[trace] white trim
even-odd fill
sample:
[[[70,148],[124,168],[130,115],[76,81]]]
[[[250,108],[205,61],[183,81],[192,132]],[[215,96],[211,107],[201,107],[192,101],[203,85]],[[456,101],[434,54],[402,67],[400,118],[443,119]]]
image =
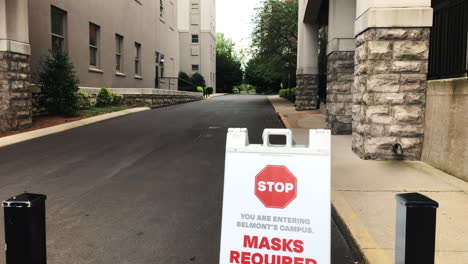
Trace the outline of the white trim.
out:
[[[100,69],[92,67],[89,67],[88,71],[91,72],[98,73],[102,73],[104,72]]]
[[[355,21],[355,37],[370,28],[397,28],[420,27],[432,27],[433,21],[433,9],[429,7],[422,7],[418,8],[373,8],[369,9]]]
[[[9,52],[27,55],[31,55],[31,48],[30,44],[21,42],[19,42],[12,40],[4,39],[0,39],[0,51],[5,52]]]
[[[329,42],[327,46],[327,55],[329,55],[334,52],[341,51],[355,51],[356,47],[355,40],[355,38],[341,38],[337,39],[334,39]]]

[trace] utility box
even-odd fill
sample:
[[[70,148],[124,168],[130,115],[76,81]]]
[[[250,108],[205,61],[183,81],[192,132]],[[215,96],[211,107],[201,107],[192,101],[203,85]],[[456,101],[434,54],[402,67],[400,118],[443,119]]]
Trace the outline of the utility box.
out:
[[[47,264],[46,249],[46,234],[45,205],[46,195],[38,194],[25,193],[11,198],[2,202],[4,209],[6,264]]]

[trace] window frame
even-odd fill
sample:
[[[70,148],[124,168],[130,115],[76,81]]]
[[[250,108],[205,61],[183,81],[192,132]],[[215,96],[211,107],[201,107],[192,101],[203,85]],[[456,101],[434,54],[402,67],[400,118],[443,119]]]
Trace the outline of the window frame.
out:
[[[134,48],[135,46],[135,51],[134,66],[135,66],[134,70],[135,76],[142,76],[141,67],[141,50],[142,46],[140,43],[136,42],[135,43]]]
[[[51,44],[51,48],[54,49],[54,39],[60,39],[60,45],[62,50],[66,50],[66,19],[67,13],[66,11],[52,5],[51,6],[51,39],[52,43]],[[59,33],[54,33],[54,25],[53,21],[54,17],[54,13],[60,15],[61,19],[62,35],[58,34]]]
[[[194,44],[199,44],[200,43],[199,40],[199,35],[197,34],[192,34],[192,36],[191,43]],[[196,39],[196,42],[194,42],[194,39]]]
[[[100,26],[91,22],[89,22],[89,52],[90,50],[89,57],[90,61],[89,62],[90,67],[96,68],[99,69],[100,65]],[[96,34],[95,38],[96,42],[94,46],[92,43],[92,28],[94,27]],[[91,62],[92,58],[92,54],[91,50],[95,51],[94,57],[95,55],[95,64],[94,66]]]
[[[160,0],[160,10],[159,8],[160,12],[160,18],[163,19],[164,19],[164,10],[165,10],[164,6],[164,2],[163,1],[165,0]]]
[[[115,42],[116,46],[115,49],[116,69],[115,67],[116,72],[121,73],[123,73],[124,72],[123,67],[123,58],[124,42],[124,38],[123,36],[119,34],[115,34]]]
[[[199,72],[200,71],[199,64],[194,64],[190,65],[192,66],[192,72]],[[194,66],[196,66],[196,70],[195,71]]]

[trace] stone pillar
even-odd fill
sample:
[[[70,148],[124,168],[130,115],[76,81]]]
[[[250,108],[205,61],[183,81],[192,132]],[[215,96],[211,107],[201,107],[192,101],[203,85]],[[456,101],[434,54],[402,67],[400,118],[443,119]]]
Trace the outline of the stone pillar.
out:
[[[304,21],[304,16],[306,12],[306,8],[312,8],[312,6],[307,6],[307,1],[299,1],[298,41],[297,62],[297,67],[296,76],[297,80],[296,99],[296,110],[300,111],[305,110],[314,110],[319,108],[319,101],[318,58],[318,25],[309,23]]]
[[[356,36],[355,73],[353,91],[353,131],[352,150],[363,159],[379,159],[383,160],[400,159],[419,160],[421,155],[422,148],[425,106],[425,95],[427,84],[427,75],[429,48],[430,27],[432,23],[432,10],[428,1],[429,6],[418,8],[370,8],[361,15],[356,22]],[[401,149],[394,149],[401,145]],[[375,1],[381,4],[385,2]]]
[[[329,13],[328,42],[327,53],[328,57],[327,90],[327,125],[333,135],[352,134],[352,112],[353,100],[351,92],[351,88],[354,80],[354,52],[355,48],[354,27],[356,5],[356,1],[342,0],[329,0]]]
[[[0,0],[0,133],[6,131],[20,129],[29,127],[32,123],[32,110],[30,86],[30,69],[29,58],[30,52],[28,26],[28,6],[27,0]]]

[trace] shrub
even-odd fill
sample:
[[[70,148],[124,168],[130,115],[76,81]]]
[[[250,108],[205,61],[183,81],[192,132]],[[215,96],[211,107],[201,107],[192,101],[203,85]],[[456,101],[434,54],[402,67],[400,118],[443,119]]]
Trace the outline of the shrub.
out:
[[[213,87],[207,87],[206,90],[207,94],[209,95],[213,94],[214,90]]]
[[[35,79],[36,84],[39,86],[46,99],[44,101],[45,107],[50,114],[61,114],[69,116],[76,115],[78,108],[78,102],[77,93],[79,89],[78,86],[79,81],[75,74],[74,67],[67,53],[59,49],[50,50],[50,55],[42,58],[40,62],[40,69]]]
[[[200,86],[197,87],[197,92],[203,93],[204,92],[204,88]]]
[[[112,101],[112,105],[116,106],[121,105],[124,103],[124,96],[121,94],[116,93],[112,93],[113,100]]]
[[[179,80],[178,79],[178,84],[179,90],[184,91],[193,91],[193,87],[190,83],[190,77],[187,73],[183,72],[180,72],[178,76]]]
[[[204,78],[200,73],[196,72],[190,77],[190,82],[197,87],[200,86],[205,87],[206,85],[205,79]]]
[[[84,110],[89,109],[93,107],[93,104],[92,95],[88,93],[82,92],[78,92],[77,95],[77,101],[78,109],[80,110]]]
[[[283,98],[287,99],[292,102],[295,102],[296,96],[296,88],[291,88],[291,94],[289,94],[289,88],[285,88],[287,89],[281,89],[279,92],[279,96]]]
[[[238,88],[236,87],[233,88],[233,93],[239,93],[240,92]]]
[[[101,88],[96,97],[96,106],[98,107],[109,106],[113,104],[113,93],[112,93],[106,88]]]

